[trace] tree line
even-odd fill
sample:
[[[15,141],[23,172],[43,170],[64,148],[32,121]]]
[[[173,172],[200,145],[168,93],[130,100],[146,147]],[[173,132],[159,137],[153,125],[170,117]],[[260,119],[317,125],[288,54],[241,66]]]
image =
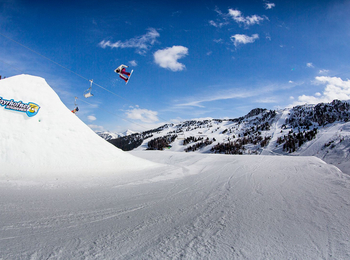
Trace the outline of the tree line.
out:
[[[216,141],[214,137],[212,140],[209,140],[209,138],[207,138],[204,140],[203,140],[204,138],[199,139],[203,141],[199,142],[197,140],[196,144],[195,144],[184,149],[185,152],[189,152],[193,151],[192,152],[207,146],[211,144],[215,141]]]
[[[147,147],[148,145],[147,150],[162,150],[165,148],[170,147],[170,143],[174,142],[174,141],[177,137],[177,135],[175,134],[173,135],[169,135],[156,138],[149,141]]]
[[[291,131],[289,133],[287,136],[285,134],[283,137],[279,137],[277,138],[277,142],[279,145],[283,144],[283,151],[291,153],[294,152],[305,143],[305,142],[310,141],[316,137],[317,132],[317,128],[312,129],[314,130],[306,131],[304,130],[303,132],[295,133]]]
[[[271,138],[271,136],[266,136],[263,138],[261,135],[255,137],[251,136],[242,138],[237,138],[239,139],[230,142],[224,143],[219,143],[214,146],[211,148],[211,152],[215,153],[232,154],[244,154],[245,148],[246,150],[245,145],[249,144],[253,144],[255,145],[260,144],[260,147],[266,147],[269,142]]]

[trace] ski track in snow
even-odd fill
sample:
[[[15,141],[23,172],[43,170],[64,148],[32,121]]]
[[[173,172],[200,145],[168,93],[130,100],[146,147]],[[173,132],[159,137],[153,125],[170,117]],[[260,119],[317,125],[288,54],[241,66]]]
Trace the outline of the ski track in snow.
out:
[[[313,157],[235,156],[154,152],[132,152],[132,154],[164,164],[168,164],[168,168],[157,169],[151,174],[145,172],[141,182],[135,182],[134,176],[128,180],[110,179],[95,186],[82,185],[52,188],[34,186],[2,187],[0,195],[0,259],[350,259],[350,179],[337,169]]]
[[[284,124],[289,112],[291,112],[287,109],[285,109],[279,116],[278,120],[276,116],[276,119],[274,125],[274,131],[271,131],[271,139],[269,142],[267,147],[263,149],[262,153],[260,154],[265,155],[277,155],[279,154],[273,151],[273,150],[276,145],[278,136],[275,134],[273,133],[277,133],[280,128],[281,130],[282,125]]]

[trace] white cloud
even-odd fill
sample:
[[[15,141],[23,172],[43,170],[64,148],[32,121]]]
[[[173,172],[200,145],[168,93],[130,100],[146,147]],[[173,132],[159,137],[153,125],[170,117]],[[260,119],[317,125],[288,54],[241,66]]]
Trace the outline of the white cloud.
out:
[[[320,69],[322,70],[319,70],[319,74],[325,74],[329,73],[329,70],[324,69]]]
[[[251,43],[255,42],[256,39],[259,39],[259,35],[257,34],[253,34],[251,37],[246,35],[241,34],[237,34],[230,37],[231,41],[233,41],[235,46],[238,46],[240,44],[244,44]]]
[[[225,25],[229,24],[227,20],[227,15],[223,14],[216,6],[215,11],[219,16],[220,18],[215,21],[211,20],[210,19],[209,24],[215,27],[220,28],[224,26]]]
[[[198,107],[202,108],[206,107],[202,103],[224,100],[233,99],[240,99],[252,97],[257,96],[268,91],[267,89],[263,89],[261,92],[257,91],[251,91],[232,89],[233,90],[226,91],[222,91],[211,93],[207,95],[194,99],[194,101],[192,96],[191,98],[192,100],[182,103],[176,105],[177,108],[182,107]]]
[[[298,97],[298,101],[292,105],[305,104],[305,103],[312,104],[316,104],[322,102],[330,102],[335,99],[344,100],[350,100],[350,80],[344,81],[340,78],[336,77],[331,77],[321,76],[316,78],[316,84],[327,84],[322,94],[318,92],[313,96],[302,95]]]
[[[129,64],[132,66],[137,66],[138,65],[136,61],[134,60],[130,61],[129,60]]]
[[[89,121],[95,121],[97,119],[94,115],[90,115],[87,117]]]
[[[271,9],[276,6],[275,5],[274,3],[273,3],[265,3],[265,9]]]
[[[180,109],[188,111],[190,109],[201,108],[200,111],[204,111],[206,107],[206,103],[215,102],[219,102],[224,100],[237,99],[237,100],[244,99],[250,99],[248,100],[256,99],[260,99],[255,102],[274,103],[278,102],[278,99],[269,94],[270,98],[267,97],[268,93],[274,93],[283,89],[289,89],[292,87],[285,85],[262,85],[256,89],[250,89],[249,87],[229,88],[231,89],[217,90],[220,86],[215,86],[215,88],[210,88],[210,91],[204,93],[193,96],[185,97],[180,100],[176,100],[173,106],[174,111]]]
[[[225,16],[218,7],[215,7],[215,11],[219,16],[224,17]]]
[[[104,131],[104,127],[103,126],[95,125],[90,125],[92,124],[88,125],[92,130],[97,131]]]
[[[153,123],[159,121],[158,117],[157,116],[158,113],[155,111],[153,111],[145,109],[136,108],[131,110],[126,111],[126,114],[128,118],[132,119],[141,120],[142,122],[149,123]]]
[[[327,85],[323,94],[330,99],[328,100],[331,101],[335,99],[345,100],[350,99],[350,80],[344,81],[340,78],[336,77],[330,77],[322,76],[320,77],[316,77],[317,81],[323,84],[327,84]]]
[[[306,63],[307,67],[312,68],[314,68],[314,65],[311,63],[307,63],[307,65]]]
[[[215,27],[220,28],[231,23],[229,22],[233,20],[237,23],[246,27],[248,27],[255,24],[258,24],[262,21],[266,19],[268,20],[269,19],[265,16],[251,15],[253,16],[244,16],[241,11],[234,9],[228,9],[228,13],[222,13],[216,6],[215,11],[219,17],[216,21],[212,20],[209,21],[209,24]]]
[[[216,22],[212,20],[211,21],[210,19],[209,24],[215,27],[219,28],[223,27],[223,26],[228,24],[228,22]]]
[[[250,26],[256,24],[258,24],[266,18],[260,17],[262,16],[255,15],[244,17],[241,12],[242,11],[231,9],[229,9],[229,16],[235,21],[240,24],[240,23],[245,25],[246,26]]]
[[[214,39],[213,41],[217,43],[223,43],[223,39]]]
[[[239,23],[240,22],[244,23],[245,19],[242,15],[241,11],[232,9],[229,9],[229,14],[232,18],[234,20]]]
[[[219,25],[215,22],[212,20],[211,21],[210,19],[209,24],[215,27],[219,27]]]
[[[178,59],[180,59],[188,55],[188,48],[181,46],[175,46],[160,50],[159,50],[154,53],[154,60],[156,64],[163,68],[169,69],[173,71],[181,71],[185,69],[185,65],[183,64],[178,62]]]
[[[120,41],[120,40],[114,43],[107,41],[104,40],[99,43],[99,46],[103,48],[109,47],[112,48],[135,48],[137,49],[137,53],[141,54],[145,54],[146,52],[150,47],[151,46],[155,44],[156,40],[156,38],[160,36],[160,34],[153,28],[149,28],[147,33],[143,35],[124,41]]]

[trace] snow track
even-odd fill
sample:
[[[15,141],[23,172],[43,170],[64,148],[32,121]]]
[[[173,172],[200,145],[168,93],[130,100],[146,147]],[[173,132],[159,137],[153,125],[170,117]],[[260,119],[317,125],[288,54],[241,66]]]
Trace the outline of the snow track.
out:
[[[0,259],[334,259],[350,259],[350,178],[335,168],[314,157],[234,156],[142,151],[131,154],[169,166],[147,172],[139,173],[139,177],[132,175],[117,179],[102,180],[94,186],[78,185],[74,187],[41,188],[36,186],[1,187],[0,192]]]
[[[274,125],[274,129],[275,130],[271,131],[271,139],[267,147],[263,149],[261,154],[264,155],[277,155],[279,154],[273,151],[276,145],[278,136],[280,135],[276,134],[279,132],[282,127],[283,123],[284,125],[287,117],[288,117],[288,113],[291,111],[288,109],[286,109],[282,111],[284,112],[279,112],[279,114],[276,118]]]

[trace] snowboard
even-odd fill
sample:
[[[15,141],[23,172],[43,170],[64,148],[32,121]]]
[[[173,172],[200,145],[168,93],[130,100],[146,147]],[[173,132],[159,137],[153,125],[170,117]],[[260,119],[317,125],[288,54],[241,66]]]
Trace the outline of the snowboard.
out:
[[[133,71],[132,69],[129,76],[128,77],[128,81],[127,79],[126,84],[128,83],[130,79],[133,72]]]

